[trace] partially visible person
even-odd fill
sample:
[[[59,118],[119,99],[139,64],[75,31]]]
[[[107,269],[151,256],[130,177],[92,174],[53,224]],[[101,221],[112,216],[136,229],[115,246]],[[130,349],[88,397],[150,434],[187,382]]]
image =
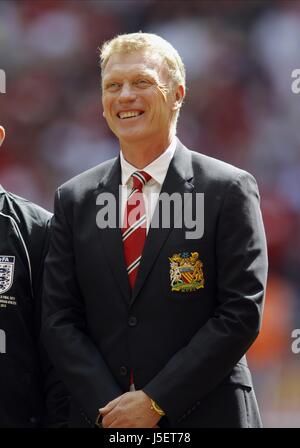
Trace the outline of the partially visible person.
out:
[[[6,191],[0,184],[0,427],[20,427],[65,426],[68,416],[68,394],[63,384],[58,380],[45,351],[39,341],[42,282],[44,259],[48,249],[50,213],[38,206],[28,201]],[[0,125],[0,147],[5,137],[5,129]]]

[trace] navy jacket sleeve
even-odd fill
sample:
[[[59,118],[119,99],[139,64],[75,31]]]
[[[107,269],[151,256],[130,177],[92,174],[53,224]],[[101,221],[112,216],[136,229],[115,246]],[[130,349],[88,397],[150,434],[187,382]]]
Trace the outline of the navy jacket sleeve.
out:
[[[69,415],[69,405],[70,397],[68,391],[56,372],[44,346],[39,338],[39,354],[41,362],[43,381],[43,390],[45,403],[44,414],[41,422],[44,427],[60,427],[67,426]],[[33,267],[33,294],[35,305],[35,316],[36,334],[39,335],[41,327],[41,316],[43,285],[44,262],[49,248],[50,230],[50,217],[45,223],[42,235],[34,234],[31,235],[31,240],[35,242],[34,247],[34,252],[32,257]],[[36,243],[39,238],[39,244]]]

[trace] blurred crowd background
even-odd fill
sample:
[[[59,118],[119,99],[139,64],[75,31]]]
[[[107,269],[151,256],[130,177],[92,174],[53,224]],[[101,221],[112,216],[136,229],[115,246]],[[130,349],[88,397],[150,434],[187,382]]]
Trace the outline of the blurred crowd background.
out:
[[[115,0],[0,0],[0,67],[7,75],[6,94],[0,94],[0,123],[6,127],[7,137],[0,154],[0,182],[5,188],[34,201],[52,211],[54,190],[67,179],[117,154],[118,145],[102,117],[99,64],[97,48],[106,40],[119,33],[140,31],[155,32],[170,41],[181,54],[187,70],[187,97],[179,120],[178,135],[186,145],[195,150],[226,161],[251,172],[257,179],[261,194],[261,201],[269,248],[270,268],[264,321],[261,334],[249,354],[249,361],[265,427],[300,427],[300,356],[291,352],[292,330],[300,326],[300,96],[291,92],[292,70],[300,67],[300,1],[173,1],[143,0],[137,1]]]

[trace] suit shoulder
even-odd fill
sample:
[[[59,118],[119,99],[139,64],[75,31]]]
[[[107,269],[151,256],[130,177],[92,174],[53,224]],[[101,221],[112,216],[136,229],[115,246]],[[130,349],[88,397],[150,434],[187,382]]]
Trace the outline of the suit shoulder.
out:
[[[84,194],[84,192],[96,188],[103,179],[112,168],[116,162],[118,158],[113,158],[102,163],[90,169],[79,174],[67,181],[59,187],[59,191],[65,194],[74,194],[75,196]]]
[[[246,171],[233,165],[218,159],[190,150],[191,154],[194,172],[205,176],[208,180],[225,183],[230,182],[235,182],[242,178],[250,178],[254,179],[253,175]]]
[[[9,192],[5,192],[6,198],[6,206],[5,208],[9,215],[15,215],[20,221],[24,221],[28,222],[28,225],[32,225],[34,223],[43,226],[47,224],[52,216],[52,213],[51,213],[42,207],[26,199],[15,194]]]

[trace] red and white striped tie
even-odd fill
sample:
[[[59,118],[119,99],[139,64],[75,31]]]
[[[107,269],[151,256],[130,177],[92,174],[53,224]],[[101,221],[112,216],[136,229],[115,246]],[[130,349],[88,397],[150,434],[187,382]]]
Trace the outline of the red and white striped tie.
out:
[[[149,174],[143,171],[137,171],[132,174],[133,182],[133,187],[128,197],[125,210],[124,221],[122,231],[122,237],[124,248],[124,252],[129,280],[132,290],[134,286],[141,260],[143,250],[146,238],[146,230],[147,224],[146,217],[145,204],[143,194],[143,186],[152,178]]]

